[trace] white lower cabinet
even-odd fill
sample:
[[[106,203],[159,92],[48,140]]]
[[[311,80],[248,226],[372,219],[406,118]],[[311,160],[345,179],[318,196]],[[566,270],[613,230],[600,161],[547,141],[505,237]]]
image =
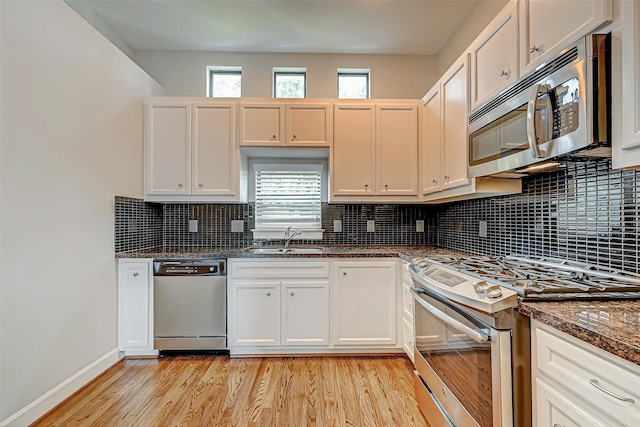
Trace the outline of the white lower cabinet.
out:
[[[331,295],[332,344],[341,346],[396,345],[396,327],[397,323],[396,314],[396,272],[397,262],[393,261],[386,262],[382,261],[363,262],[353,261],[345,262],[333,262],[332,272]]]
[[[153,284],[152,259],[118,259],[118,346],[120,351],[124,352],[125,356],[157,356],[157,351],[153,349]]]
[[[532,320],[532,334],[533,414],[534,426],[640,426],[640,366],[634,364],[540,322]]]
[[[402,332],[396,317],[398,300],[396,283],[397,261],[351,261],[347,262],[322,259],[295,259],[289,260],[265,259],[230,259],[228,265],[228,325],[230,354],[234,355],[249,354],[270,354],[376,352],[401,352],[404,346],[397,339],[397,327]]]
[[[407,355],[413,363],[414,360],[414,332],[413,321],[414,317],[413,308],[414,301],[411,293],[412,281],[409,271],[409,265],[406,261],[401,264],[402,268],[401,272],[402,282],[402,311],[401,315],[402,323],[402,345]]]
[[[230,345],[237,346],[272,346],[280,344],[280,283],[275,281],[249,281],[234,283],[229,293],[231,306],[234,310],[229,310],[229,322],[232,327],[230,331]]]

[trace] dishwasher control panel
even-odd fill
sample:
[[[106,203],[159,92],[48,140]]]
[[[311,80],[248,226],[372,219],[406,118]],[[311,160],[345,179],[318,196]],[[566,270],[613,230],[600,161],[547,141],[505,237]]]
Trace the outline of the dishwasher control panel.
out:
[[[154,262],[154,276],[172,276],[181,275],[185,276],[192,275],[226,275],[225,264],[226,260],[159,260]]]

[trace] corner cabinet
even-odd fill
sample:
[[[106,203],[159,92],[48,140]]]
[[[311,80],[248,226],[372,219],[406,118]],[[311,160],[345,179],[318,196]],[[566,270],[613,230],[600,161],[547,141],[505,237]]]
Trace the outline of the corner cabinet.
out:
[[[571,43],[588,34],[604,23],[612,19],[613,11],[613,0],[582,0],[560,1],[538,0],[520,0],[520,63],[522,75],[534,69]],[[620,3],[628,2],[625,0]]]
[[[332,200],[338,202],[365,202],[418,201],[418,139],[419,119],[417,102],[396,102],[390,101],[386,103],[369,103],[335,104],[334,109],[334,142],[331,158],[332,187],[331,192]]]
[[[397,318],[396,311],[396,275],[397,261],[365,261],[351,262],[335,261],[332,268],[331,298],[332,344],[338,346],[396,345],[397,340],[396,333]]]
[[[307,102],[291,103],[263,102],[239,103],[240,128],[238,146],[297,147],[331,148],[333,139],[332,116],[331,105],[327,103],[311,103]]]
[[[147,100],[145,116],[145,200],[160,202],[198,202],[215,201],[226,202],[241,201],[240,188],[240,154],[235,144],[235,103],[190,99],[152,98]]]
[[[635,426],[640,425],[640,366],[634,364],[542,323],[532,319],[532,357],[533,389],[533,421],[535,426]]]
[[[153,284],[152,259],[118,259],[118,346],[120,351],[124,352],[125,356],[155,356],[159,353],[153,348]]]
[[[616,75],[621,75],[620,79],[613,79],[613,84],[617,85],[613,108],[613,121],[612,166],[617,169],[622,168],[638,167],[640,163],[640,3],[636,1],[620,1],[621,13],[621,23],[620,52],[614,50],[615,58],[619,58],[619,61],[614,60],[614,67],[621,65],[621,69],[617,71]]]

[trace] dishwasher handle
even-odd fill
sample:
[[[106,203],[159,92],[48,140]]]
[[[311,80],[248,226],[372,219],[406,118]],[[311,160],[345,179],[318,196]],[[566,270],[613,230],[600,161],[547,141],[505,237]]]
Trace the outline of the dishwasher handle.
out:
[[[206,259],[202,260],[198,259],[196,260],[158,260],[154,261],[154,276],[226,276],[226,260],[215,259],[217,260]]]

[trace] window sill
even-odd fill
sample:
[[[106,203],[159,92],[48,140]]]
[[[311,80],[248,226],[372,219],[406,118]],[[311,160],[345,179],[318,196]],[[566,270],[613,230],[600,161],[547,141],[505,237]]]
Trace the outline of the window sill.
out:
[[[270,239],[279,240],[284,240],[284,233],[286,229],[252,229],[253,239],[262,240]],[[323,236],[324,229],[301,229],[301,234],[295,236],[291,240],[321,240]]]

